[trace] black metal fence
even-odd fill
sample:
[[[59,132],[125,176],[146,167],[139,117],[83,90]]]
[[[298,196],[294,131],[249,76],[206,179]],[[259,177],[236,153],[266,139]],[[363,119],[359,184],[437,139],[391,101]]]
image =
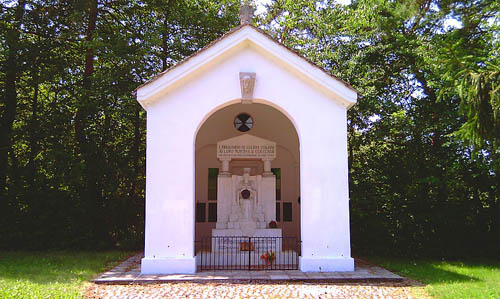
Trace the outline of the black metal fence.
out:
[[[225,236],[223,237],[206,237],[196,243],[196,247],[198,267],[199,271],[208,270],[294,270],[298,269],[298,258],[300,254],[300,243],[296,237],[254,237],[232,236]]]

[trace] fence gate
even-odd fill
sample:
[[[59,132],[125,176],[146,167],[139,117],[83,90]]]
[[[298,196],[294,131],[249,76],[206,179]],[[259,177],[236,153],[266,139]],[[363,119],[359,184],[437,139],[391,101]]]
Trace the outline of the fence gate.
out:
[[[245,237],[241,236],[219,237],[210,236],[204,238],[198,242],[196,247],[198,268],[200,271],[207,270],[297,270],[300,245],[296,237]]]

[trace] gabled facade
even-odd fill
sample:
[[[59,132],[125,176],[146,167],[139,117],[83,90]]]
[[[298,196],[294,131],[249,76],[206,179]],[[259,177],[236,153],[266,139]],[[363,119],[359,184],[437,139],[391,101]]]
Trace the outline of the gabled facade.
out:
[[[301,243],[300,270],[305,271],[353,271],[354,263],[350,255],[349,206],[347,148],[347,110],[356,103],[357,92],[348,85],[285,47],[260,30],[250,25],[243,25],[237,27],[218,40],[182,62],[139,87],[136,91],[138,101],[147,112],[146,227],[145,256],[142,262],[142,273],[194,273],[197,268],[195,245],[196,238],[195,209],[199,196],[200,174],[206,173],[206,167],[227,167],[210,148],[223,140],[247,134],[275,142],[277,146],[277,165],[283,169],[290,169],[296,179],[295,185],[291,180],[286,186],[296,185],[290,200],[299,209],[300,227],[297,231]],[[252,115],[252,128],[244,132],[239,130],[236,124],[239,114]],[[239,74],[255,74],[250,98],[242,93],[248,92]],[[256,170],[270,166],[262,162],[243,159],[234,166],[251,163]]]

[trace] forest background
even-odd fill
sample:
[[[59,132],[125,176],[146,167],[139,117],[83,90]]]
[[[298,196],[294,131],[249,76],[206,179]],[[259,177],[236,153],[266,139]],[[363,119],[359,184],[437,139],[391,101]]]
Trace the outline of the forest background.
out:
[[[359,103],[348,112],[348,134],[350,181],[352,254],[393,254],[436,257],[492,256],[500,251],[500,147],[500,2],[492,0],[466,1],[442,0],[395,1],[375,0],[356,0],[346,6],[331,0],[271,0],[254,19],[254,23],[278,40],[350,84],[360,92]],[[102,249],[141,249],[144,243],[145,135],[145,113],[135,99],[133,90],[142,83],[213,41],[238,24],[239,0],[40,0],[20,1],[1,0],[0,14],[0,249],[50,249],[73,248]]]

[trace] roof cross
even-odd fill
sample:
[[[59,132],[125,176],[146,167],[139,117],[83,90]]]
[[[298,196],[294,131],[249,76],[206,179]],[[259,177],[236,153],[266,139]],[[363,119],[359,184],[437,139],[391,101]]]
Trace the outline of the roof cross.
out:
[[[254,12],[254,8],[250,5],[248,1],[245,1],[241,6],[239,13],[240,20],[240,24],[242,25],[251,24],[253,17]]]

